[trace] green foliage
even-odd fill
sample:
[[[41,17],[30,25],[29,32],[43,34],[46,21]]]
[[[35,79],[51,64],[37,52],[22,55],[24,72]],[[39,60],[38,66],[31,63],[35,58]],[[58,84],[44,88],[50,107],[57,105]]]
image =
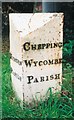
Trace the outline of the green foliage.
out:
[[[72,60],[72,55],[74,43],[74,40],[68,40],[68,42],[63,45],[63,60],[68,63],[69,61],[69,63],[72,62],[70,63],[74,62]]]
[[[3,99],[2,106],[3,113],[2,116],[4,118],[31,118],[29,119],[34,118],[32,119],[39,118],[47,118],[45,119],[50,118],[73,118],[72,113],[72,98],[71,96],[72,92],[71,87],[72,89],[71,85],[72,85],[71,81],[71,77],[72,75],[71,70],[72,66],[69,64],[66,65],[63,70],[64,71],[63,76],[63,85],[62,87],[64,91],[69,91],[70,95],[69,96],[65,94],[60,95],[60,93],[52,94],[52,90],[50,88],[48,91],[46,95],[49,94],[49,98],[47,100],[47,96],[45,101],[40,100],[42,101],[38,102],[37,100],[36,104],[33,105],[35,106],[28,106],[28,105],[24,103],[24,107],[23,110],[20,106],[20,102],[15,96],[15,94],[12,87],[11,79],[10,75],[11,71],[10,66],[10,57],[8,51],[7,53],[3,53],[2,58],[2,69],[3,67],[2,74],[2,101]]]
[[[72,49],[74,41],[69,40],[69,42],[64,44],[64,48],[63,52],[64,56],[71,56],[72,52]]]

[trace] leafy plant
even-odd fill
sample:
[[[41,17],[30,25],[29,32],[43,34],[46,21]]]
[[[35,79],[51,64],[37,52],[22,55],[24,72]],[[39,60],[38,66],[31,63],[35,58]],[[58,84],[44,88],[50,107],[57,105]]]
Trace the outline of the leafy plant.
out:
[[[42,119],[43,118],[47,119],[48,118],[74,118],[72,114],[72,106],[73,108],[72,102],[72,98],[71,94],[69,97],[67,94],[58,93],[52,94],[52,90],[50,89],[48,90],[49,98],[44,101],[40,100],[40,102],[38,102],[32,107],[33,106],[29,106],[24,103],[24,105],[23,110],[20,106],[20,100],[17,99],[13,90],[12,85],[10,74],[11,73],[10,64],[10,56],[8,51],[7,53],[3,53],[2,58],[3,62],[2,60],[2,69],[3,67],[2,72],[2,96],[3,94],[2,98],[3,102],[2,103],[2,114],[3,112],[2,117],[4,118],[8,118],[12,119],[14,118],[18,119],[23,118],[29,119],[28,118],[32,119],[31,118],[35,119],[38,118]],[[64,70],[63,77],[63,86],[62,84],[63,91],[69,91],[72,95],[71,87],[72,83],[71,82],[71,75],[72,77],[71,71],[71,67],[68,63],[63,70]]]
[[[63,60],[65,60],[65,62],[73,62],[72,59],[72,55],[74,43],[74,40],[69,40],[69,42],[64,44],[63,49]]]

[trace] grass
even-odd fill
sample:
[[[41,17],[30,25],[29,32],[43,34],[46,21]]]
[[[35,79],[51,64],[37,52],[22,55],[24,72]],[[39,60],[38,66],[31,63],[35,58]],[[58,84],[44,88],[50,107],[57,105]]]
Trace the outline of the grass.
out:
[[[72,101],[72,73],[71,69],[72,71],[72,66],[70,64],[66,64],[64,68],[63,66],[63,83],[62,90],[63,88],[62,92],[63,91],[61,95],[58,93],[57,93],[53,95],[52,94],[51,88],[48,92],[50,93],[50,96],[47,101],[46,99],[43,103],[42,99],[41,101],[36,103],[33,107],[27,106],[24,102],[24,106],[23,110],[20,106],[20,102],[15,96],[15,94],[12,87],[10,73],[11,73],[10,64],[10,59],[9,52],[7,52],[2,54],[2,118],[10,118],[10,120],[14,118],[19,118],[17,119],[24,118],[28,118],[26,119],[31,118],[29,119],[34,118],[34,119],[37,118],[47,118],[45,119],[50,118],[72,118],[70,119],[74,118],[72,114],[72,110],[73,106]]]

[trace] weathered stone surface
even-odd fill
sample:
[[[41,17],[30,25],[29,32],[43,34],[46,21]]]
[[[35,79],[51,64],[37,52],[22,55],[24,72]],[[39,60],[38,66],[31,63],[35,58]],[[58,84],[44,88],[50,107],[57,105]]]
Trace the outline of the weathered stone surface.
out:
[[[60,85],[62,82],[62,55],[63,37],[63,13],[37,13],[33,14],[11,14],[9,15],[10,21],[10,52],[12,55],[11,59],[12,75],[12,80],[14,88],[17,94],[22,101],[23,99],[28,102],[30,102],[37,97],[38,99],[42,98],[44,99],[48,89],[51,88],[52,88],[53,93],[61,90],[61,86]]]

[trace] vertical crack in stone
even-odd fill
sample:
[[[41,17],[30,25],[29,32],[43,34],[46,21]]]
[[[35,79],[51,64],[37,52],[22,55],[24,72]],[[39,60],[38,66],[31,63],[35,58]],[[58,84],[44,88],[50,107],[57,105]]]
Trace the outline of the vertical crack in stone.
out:
[[[30,24],[33,16],[34,16],[34,12],[30,19],[28,24],[29,30],[31,28]]]
[[[23,97],[22,95],[23,99],[23,104],[24,102],[24,97],[25,99],[24,92],[24,87],[25,89],[24,84],[24,75],[23,62],[23,46],[21,51],[22,53],[22,91]]]

